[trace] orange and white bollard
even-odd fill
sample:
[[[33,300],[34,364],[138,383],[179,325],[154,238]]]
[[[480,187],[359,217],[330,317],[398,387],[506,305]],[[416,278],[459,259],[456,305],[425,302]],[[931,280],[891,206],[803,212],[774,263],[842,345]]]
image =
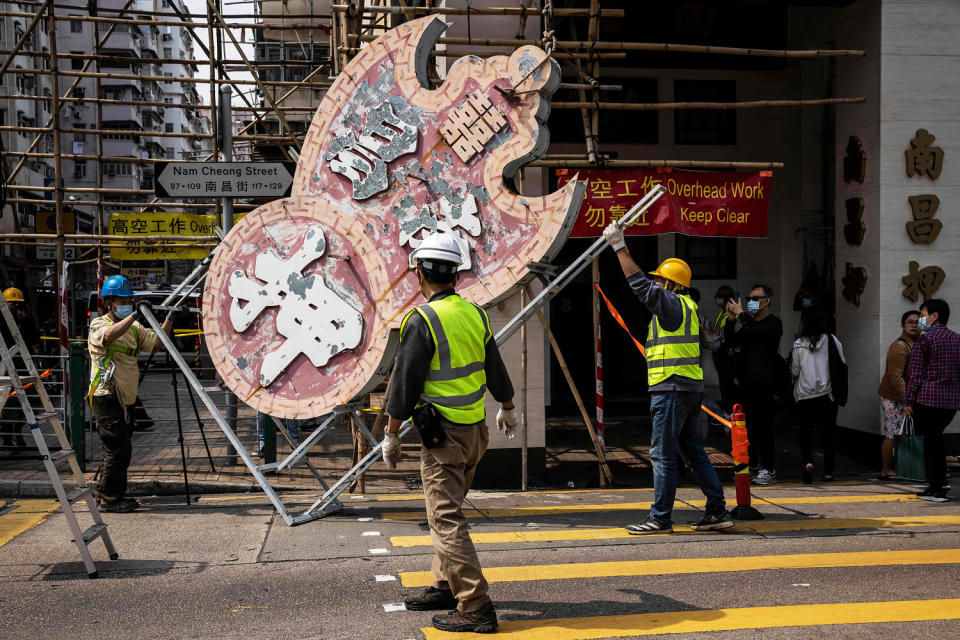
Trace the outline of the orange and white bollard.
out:
[[[735,483],[737,506],[731,510],[731,516],[736,519],[743,520],[756,520],[763,519],[763,515],[751,506],[751,501],[749,467],[749,442],[745,422],[745,415],[740,404],[736,404],[733,408],[733,413],[731,421],[732,455],[734,461]]]

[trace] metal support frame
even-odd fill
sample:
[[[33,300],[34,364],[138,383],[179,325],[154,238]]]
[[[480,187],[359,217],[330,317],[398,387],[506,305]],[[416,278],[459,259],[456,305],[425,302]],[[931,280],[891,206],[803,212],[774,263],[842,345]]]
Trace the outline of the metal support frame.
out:
[[[153,310],[174,311],[178,306],[168,306],[179,294],[181,302],[185,297],[181,291],[191,291],[206,275],[206,268],[210,259],[209,255],[167,299],[164,304],[154,307],[148,302],[138,303],[138,311],[156,333],[159,339],[182,372],[188,383],[197,393],[214,420],[227,437],[229,443],[246,465],[277,511],[288,525],[294,526],[332,514],[344,508],[338,496],[349,488],[368,469],[379,459],[382,443],[377,441],[365,424],[360,413],[361,405],[356,401],[334,408],[321,425],[282,461],[258,465],[240,440],[229,422],[207,392],[223,392],[228,390],[219,387],[205,388],[176,348],[172,338],[164,332]],[[328,486],[306,458],[308,452],[348,414],[353,418],[360,432],[371,444],[371,450],[347,471],[332,485]],[[324,488],[324,493],[301,514],[292,516],[264,475],[293,467],[303,460]],[[602,252],[607,242],[601,237],[557,276],[495,335],[496,345],[501,346],[548,302],[568,284]],[[667,190],[659,184],[637,202],[618,223],[622,226],[628,226],[643,214]],[[410,421],[405,421],[399,432],[401,438],[414,427]],[[282,433],[292,445],[292,440],[285,428],[279,425]]]

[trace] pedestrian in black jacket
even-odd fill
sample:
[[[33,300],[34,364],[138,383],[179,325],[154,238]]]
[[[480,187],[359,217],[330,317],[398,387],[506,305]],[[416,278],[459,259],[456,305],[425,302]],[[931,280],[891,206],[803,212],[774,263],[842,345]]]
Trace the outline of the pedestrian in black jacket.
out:
[[[739,347],[734,366],[738,402],[743,404],[750,444],[750,468],[760,468],[752,482],[762,485],[777,483],[776,473],[774,420],[776,412],[776,403],[774,397],[783,362],[779,354],[779,343],[783,333],[782,321],[772,313],[772,303],[773,291],[769,286],[760,284],[753,287],[746,301],[746,309],[740,299],[731,300],[726,307],[731,318],[725,325],[725,339],[729,345]]]

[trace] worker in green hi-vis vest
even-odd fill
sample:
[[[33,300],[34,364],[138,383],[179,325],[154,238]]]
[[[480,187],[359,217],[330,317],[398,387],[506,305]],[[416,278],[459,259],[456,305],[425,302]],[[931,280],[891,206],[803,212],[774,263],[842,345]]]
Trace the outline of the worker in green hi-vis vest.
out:
[[[91,321],[87,344],[91,359],[89,400],[103,448],[103,461],[99,484],[96,492],[100,510],[108,512],[127,512],[135,510],[139,505],[136,500],[126,497],[127,473],[132,454],[132,434],[134,427],[134,405],[138,394],[139,374],[137,355],[142,352],[156,352],[162,346],[154,331],[137,322],[138,314],[133,305],[133,291],[130,281],[122,275],[113,275],[104,280],[100,295],[106,313]],[[168,335],[173,326],[171,313],[161,326]]]
[[[520,419],[513,401],[514,390],[493,336],[489,318],[482,308],[461,298],[454,289],[462,263],[461,248],[452,233],[430,234],[409,256],[411,268],[415,268],[420,291],[427,302],[405,316],[386,409],[389,419],[385,432],[382,453],[387,468],[394,469],[402,456],[398,432],[403,421],[412,414],[421,436],[420,469],[428,522],[435,551],[432,567],[435,582],[423,591],[404,600],[407,610],[440,610],[432,619],[433,627],[446,631],[488,633],[497,630],[498,620],[462,508],[479,462],[487,448],[488,434],[485,422],[484,396],[487,389],[501,406],[497,416],[497,426],[509,440],[514,438]]]
[[[649,278],[643,273],[627,249],[625,239],[619,224],[613,222],[604,230],[604,237],[613,249],[633,291],[652,314],[645,345],[651,409],[652,431],[650,454],[654,479],[654,501],[645,522],[625,527],[628,532],[636,535],[672,532],[672,513],[676,494],[678,449],[695,474],[701,489],[707,498],[706,513],[692,528],[696,530],[714,530],[728,528],[734,524],[726,509],[722,486],[703,446],[697,426],[703,394],[703,373],[701,365],[700,330],[696,304],[686,292],[691,280],[691,270],[683,260],[672,258],[665,259]]]

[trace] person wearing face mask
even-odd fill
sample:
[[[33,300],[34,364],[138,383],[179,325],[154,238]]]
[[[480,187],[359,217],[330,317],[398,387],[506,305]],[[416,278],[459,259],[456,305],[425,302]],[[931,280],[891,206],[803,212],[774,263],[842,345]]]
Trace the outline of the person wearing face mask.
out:
[[[604,237],[615,252],[627,281],[641,302],[652,314],[645,345],[652,428],[650,455],[654,480],[654,501],[645,522],[626,526],[628,533],[638,535],[672,532],[672,516],[678,479],[677,456],[682,453],[686,463],[694,472],[701,490],[707,498],[704,517],[691,526],[696,530],[720,530],[734,525],[725,505],[723,490],[713,466],[704,450],[698,425],[704,388],[700,346],[701,335],[696,303],[687,293],[692,275],[689,267],[683,260],[672,258],[664,260],[648,279],[627,250],[623,233],[617,223],[612,223],[604,230]]]
[[[922,332],[913,345],[907,370],[904,398],[904,414],[913,416],[916,433],[924,436],[924,461],[928,487],[916,495],[922,499],[935,502],[944,502],[951,499],[946,490],[946,469],[943,433],[960,408],[960,335],[947,328],[950,312],[948,303],[941,299],[927,299],[921,307],[918,325]]]
[[[450,233],[436,233],[425,238],[410,255],[410,267],[416,270],[420,291],[427,302],[409,313],[401,323],[401,338],[385,410],[389,417],[382,448],[383,459],[388,469],[394,469],[402,458],[398,430],[410,415],[436,412],[428,428],[423,428],[420,469],[429,527],[434,544],[433,585],[405,600],[406,609],[419,611],[442,610],[432,618],[433,627],[446,631],[489,633],[498,629],[497,618],[462,509],[479,461],[486,450],[489,436],[485,422],[484,396],[487,389],[501,406],[495,423],[508,439],[514,438],[521,419],[513,402],[514,390],[492,333],[489,317],[482,308],[461,298],[454,290],[462,260],[459,245]]]
[[[9,287],[3,291],[3,298],[10,309],[18,330],[30,354],[35,356],[41,352],[40,333],[35,323],[29,314],[23,291],[15,287]],[[19,402],[11,401],[4,406],[3,419],[0,423],[4,448],[0,449],[0,453],[15,453],[17,449],[21,449],[27,446],[22,434],[23,428],[27,426]],[[0,331],[3,335],[4,342],[9,347],[13,346],[14,342],[6,323],[0,320]]]
[[[750,446],[750,463],[752,468],[759,468],[752,482],[763,485],[777,483],[776,472],[774,422],[777,409],[775,399],[776,385],[782,368],[785,372],[784,362],[779,353],[779,343],[783,333],[782,321],[772,313],[772,289],[766,285],[758,284],[752,288],[744,306],[741,299],[730,300],[727,305],[732,321],[728,321],[725,327],[725,342],[739,349],[734,366],[737,388],[737,398],[744,408]]]
[[[134,407],[138,393],[139,373],[137,357],[140,352],[157,352],[161,345],[154,331],[137,322],[138,315],[133,306],[133,291],[130,281],[122,275],[113,275],[104,280],[100,295],[106,312],[91,322],[88,338],[88,346],[91,362],[89,401],[97,426],[103,449],[102,471],[96,493],[101,512],[127,512],[135,510],[140,504],[135,500],[126,497],[127,473],[132,453],[132,433],[134,429]],[[161,326],[168,335],[172,329],[172,313]]]
[[[907,366],[913,345],[921,333],[919,323],[920,311],[911,310],[904,313],[901,318],[901,334],[887,349],[885,370],[878,389],[878,393],[881,399],[883,418],[883,433],[884,437],[881,448],[882,469],[878,480],[897,480],[893,464],[895,437],[904,419],[903,404]]]

